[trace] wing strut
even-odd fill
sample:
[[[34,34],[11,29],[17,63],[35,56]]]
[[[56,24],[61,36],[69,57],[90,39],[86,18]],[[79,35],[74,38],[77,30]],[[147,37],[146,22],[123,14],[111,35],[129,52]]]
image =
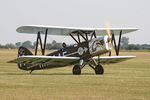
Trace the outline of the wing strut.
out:
[[[86,42],[92,39],[93,37],[96,38],[96,36],[95,31],[74,31],[68,34],[74,39],[76,43],[80,43],[81,41],[81,36]],[[88,38],[88,34],[92,34],[91,35],[90,39]],[[76,37],[71,34],[76,34],[77,38],[78,39],[74,38]]]
[[[43,55],[45,54],[45,51],[47,39],[48,29],[46,29],[45,38],[44,42]]]
[[[79,43],[72,34],[68,34],[76,41],[77,45]]]
[[[118,46],[117,57],[119,55],[120,47],[121,38],[122,34],[122,30],[121,29],[119,36]]]
[[[93,32],[90,39],[91,39],[92,41],[93,35],[95,39],[96,37],[95,31],[93,31]]]
[[[120,50],[120,45],[122,33],[122,31],[121,29],[119,36],[118,46],[116,43],[116,41],[114,33],[112,31],[112,41],[110,42],[114,43],[114,46],[116,54],[118,57]],[[111,52],[109,52],[109,56],[111,56]]]
[[[47,38],[48,29],[46,29],[45,35],[44,44],[42,46],[42,41],[40,32],[37,33],[37,38],[35,51],[35,55],[37,55],[37,51],[39,42],[40,42],[41,52],[43,56],[45,53],[46,44]]]

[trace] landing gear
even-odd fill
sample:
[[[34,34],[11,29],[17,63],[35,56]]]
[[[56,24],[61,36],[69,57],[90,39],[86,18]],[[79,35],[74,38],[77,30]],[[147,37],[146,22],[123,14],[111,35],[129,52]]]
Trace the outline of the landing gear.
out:
[[[96,66],[94,70],[95,70],[95,74],[104,74],[104,67],[103,69],[102,64],[101,66],[100,64]]]
[[[72,70],[74,76],[75,75],[80,75],[81,73],[81,69],[79,65],[75,65]]]
[[[88,63],[91,68],[95,71],[95,74],[100,75],[104,74],[104,69],[102,65],[101,66],[99,59],[97,63],[95,59],[93,59]],[[79,64],[78,65],[74,65],[74,66],[72,70],[73,75],[80,75],[81,74],[81,70],[87,63],[84,62],[84,60],[80,60]]]
[[[31,69],[30,74],[35,70]]]
[[[100,75],[104,74],[104,69],[102,65],[100,63],[100,58],[98,56],[98,62],[94,59],[93,59],[89,62],[89,66],[95,71],[95,74],[99,74]]]
[[[78,65],[74,65],[73,69],[72,70],[73,75],[80,75],[81,74],[81,70],[87,63],[82,59],[81,59]]]

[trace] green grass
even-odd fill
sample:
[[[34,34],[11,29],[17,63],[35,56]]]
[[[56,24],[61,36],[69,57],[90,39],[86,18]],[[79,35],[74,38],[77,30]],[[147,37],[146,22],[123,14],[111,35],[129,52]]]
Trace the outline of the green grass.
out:
[[[72,66],[67,66],[67,67],[45,70],[34,71],[30,76],[29,72],[18,69],[15,64],[5,63],[8,61],[15,58],[17,54],[17,50],[0,50],[0,100],[149,100],[150,98],[150,52],[137,52],[139,51],[131,52],[121,52],[121,55],[133,55],[137,56],[137,58],[116,64],[104,65],[105,71],[105,75],[95,75],[93,70],[86,65],[82,71],[82,75],[72,75]]]

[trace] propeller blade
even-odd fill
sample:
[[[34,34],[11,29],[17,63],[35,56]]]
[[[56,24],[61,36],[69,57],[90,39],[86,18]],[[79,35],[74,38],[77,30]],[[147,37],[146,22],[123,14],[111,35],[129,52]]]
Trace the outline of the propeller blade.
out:
[[[108,36],[108,42],[112,41],[111,40],[111,33],[110,28],[110,24],[106,24],[106,32]]]

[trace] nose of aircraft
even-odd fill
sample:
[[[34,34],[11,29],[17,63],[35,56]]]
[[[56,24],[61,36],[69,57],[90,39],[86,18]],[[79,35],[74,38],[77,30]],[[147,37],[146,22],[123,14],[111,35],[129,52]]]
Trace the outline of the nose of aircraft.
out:
[[[102,36],[95,39],[89,43],[90,49],[91,54],[94,56],[100,55],[105,53],[111,50],[111,46],[109,41],[108,40],[108,36],[106,35],[104,36]]]
[[[109,38],[108,35],[105,35],[104,38],[105,43],[105,47],[107,51],[110,51],[112,46],[111,41],[111,37],[109,41],[108,38]]]

